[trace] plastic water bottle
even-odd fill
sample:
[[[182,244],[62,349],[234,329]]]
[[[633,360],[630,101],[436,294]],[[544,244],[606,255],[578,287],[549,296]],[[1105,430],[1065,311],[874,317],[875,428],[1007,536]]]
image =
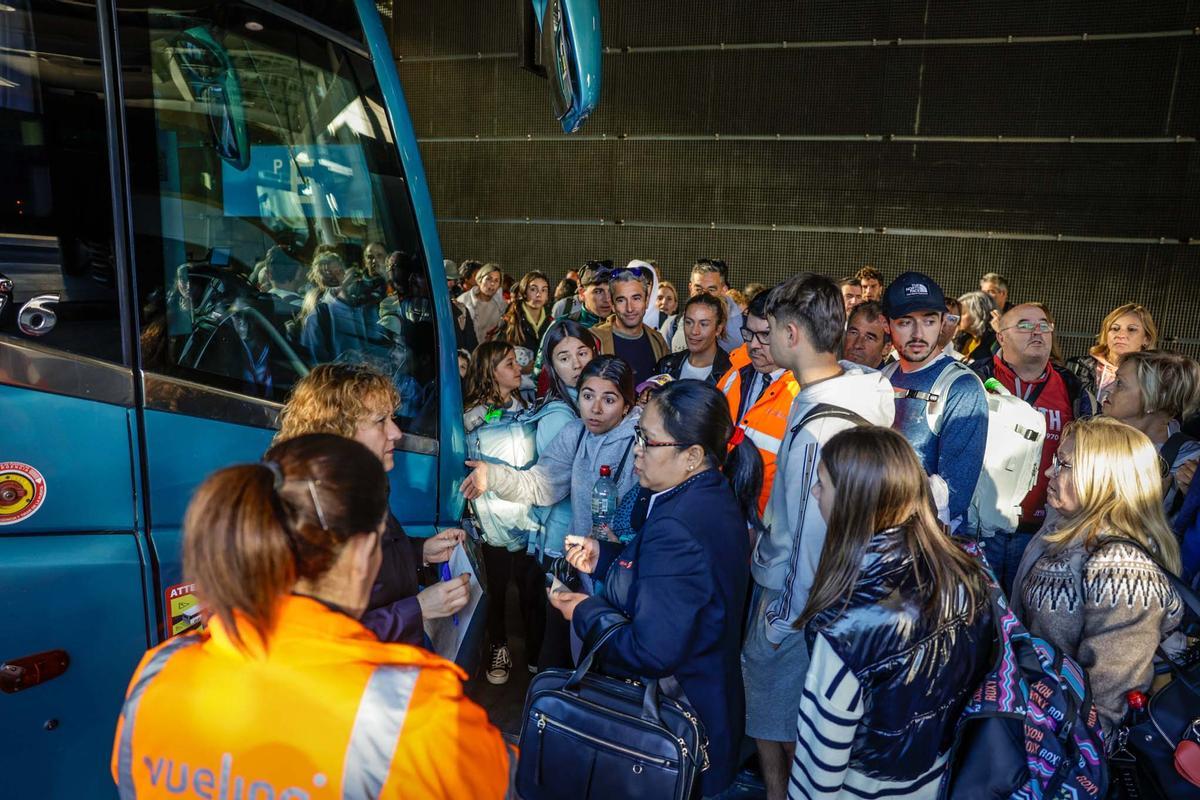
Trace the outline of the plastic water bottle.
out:
[[[600,468],[600,476],[593,486],[591,500],[592,523],[591,538],[608,541],[612,522],[617,506],[617,487],[611,476],[611,467],[603,464]]]

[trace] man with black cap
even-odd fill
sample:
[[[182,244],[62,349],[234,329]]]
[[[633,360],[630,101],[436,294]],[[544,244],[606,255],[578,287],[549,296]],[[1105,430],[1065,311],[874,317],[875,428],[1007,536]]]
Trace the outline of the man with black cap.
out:
[[[928,474],[941,476],[949,487],[948,521],[953,533],[972,535],[967,512],[981,472],[988,430],[988,409],[985,391],[978,377],[965,366],[946,355],[937,347],[946,307],[942,288],[930,278],[918,272],[905,272],[888,286],[883,299],[897,361],[883,370],[894,388],[896,412],[893,427],[904,435],[912,445]]]
[[[578,295],[583,306],[567,317],[589,328],[608,319],[613,310],[608,281],[612,274],[612,261],[589,261],[580,272]]]

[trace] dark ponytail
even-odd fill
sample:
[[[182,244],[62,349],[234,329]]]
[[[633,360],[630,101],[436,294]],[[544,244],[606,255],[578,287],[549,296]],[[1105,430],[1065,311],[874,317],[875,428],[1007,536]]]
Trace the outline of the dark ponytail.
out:
[[[666,432],[677,442],[700,446],[711,465],[721,470],[730,483],[738,503],[749,524],[758,530],[762,528],[758,505],[763,479],[763,463],[756,446],[733,425],[726,399],[716,387],[705,381],[681,380],[669,383],[654,391],[650,400],[660,413]]]
[[[261,464],[238,465],[214,472],[198,487],[184,518],[184,574],[195,583],[208,615],[218,617],[236,645],[244,648],[247,644],[237,622],[248,623],[265,644],[275,624],[279,603],[299,579],[316,580],[332,567],[345,544],[352,536],[377,530],[387,510],[388,483],[380,459],[356,441],[329,434],[309,434],[290,439],[269,449]]]

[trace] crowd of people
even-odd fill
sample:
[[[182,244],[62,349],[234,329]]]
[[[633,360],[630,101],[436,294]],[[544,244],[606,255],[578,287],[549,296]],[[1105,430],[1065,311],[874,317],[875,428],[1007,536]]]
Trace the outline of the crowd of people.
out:
[[[1199,458],[1200,363],[1160,348],[1151,311],[1133,302],[1110,311],[1087,356],[1063,360],[1050,307],[1034,298],[1011,298],[1005,277],[988,272],[974,289],[954,298],[928,275],[908,270],[889,279],[869,265],[841,281],[805,271],[775,285],[733,289],[723,260],[695,262],[684,295],[648,261],[590,261],[554,286],[542,271],[512,279],[495,263],[445,262],[458,346],[469,457],[460,490],[477,517],[488,584],[486,680],[504,684],[515,667],[503,597],[516,584],[529,672],[575,666],[584,642],[597,642],[597,669],[620,678],[668,680],[706,731],[708,762],[695,796],[715,796],[731,786],[751,742],[769,799],[848,797],[934,798],[951,762],[956,725],[997,658],[997,603],[1084,670],[1106,743],[1127,723],[1129,692],[1150,692],[1161,648],[1179,650],[1185,609],[1170,576],[1192,581],[1200,569],[1199,491],[1190,491]],[[466,577],[439,578],[436,569],[468,535],[458,528],[411,539],[388,509],[387,473],[401,432],[391,419],[403,400],[392,378],[367,365],[330,362],[298,382],[281,414],[281,430],[261,463],[219,470],[197,492],[185,522],[185,572],[197,583],[209,616],[206,634],[172,639],[147,654],[131,684],[114,746],[113,774],[122,788],[207,780],[235,765],[251,796],[258,781],[283,798],[291,787],[341,785],[347,797],[504,797],[518,755],[462,691],[463,671],[426,651],[423,622],[455,615],[468,601]],[[1004,524],[980,506],[980,484],[989,480],[999,395],[1032,408],[1045,419],[1035,466]],[[316,282],[297,310],[314,355],[322,352],[314,303],[339,303],[335,258],[319,253],[310,272]],[[172,737],[187,741],[187,764],[162,760]],[[230,703],[245,712],[231,728]]]

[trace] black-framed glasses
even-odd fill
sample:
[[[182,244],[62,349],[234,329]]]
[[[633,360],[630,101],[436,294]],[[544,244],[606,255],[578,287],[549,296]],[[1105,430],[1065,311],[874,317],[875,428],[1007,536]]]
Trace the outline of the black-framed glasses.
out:
[[[635,445],[642,448],[655,447],[685,447],[690,446],[683,443],[675,442],[660,442],[648,440],[643,431],[639,425],[634,426]]]
[[[764,331],[754,331],[744,326],[739,329],[744,342],[749,344],[756,340],[761,345],[766,346],[770,346],[770,330]]]

